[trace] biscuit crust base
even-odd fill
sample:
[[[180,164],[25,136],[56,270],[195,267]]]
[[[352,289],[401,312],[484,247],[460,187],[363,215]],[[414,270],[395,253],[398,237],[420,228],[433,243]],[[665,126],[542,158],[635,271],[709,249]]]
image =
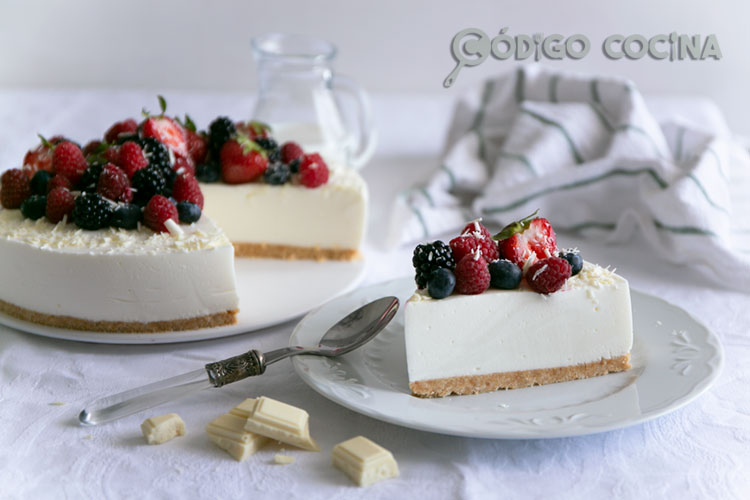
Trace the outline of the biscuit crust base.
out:
[[[604,359],[600,361],[570,366],[544,369],[504,372],[472,376],[464,376],[417,381],[409,384],[412,394],[419,397],[442,397],[450,395],[462,395],[492,392],[501,389],[514,389],[594,377],[624,371],[630,368],[630,353],[611,359]]]
[[[287,245],[260,243],[233,242],[236,257],[259,258],[271,258],[289,260],[315,260],[319,261],[330,260],[337,260],[346,261],[359,260],[361,256],[360,252],[355,249],[341,249],[313,247],[303,247]]]
[[[231,310],[193,318],[163,321],[145,322],[93,321],[68,316],[44,314],[20,307],[0,300],[0,312],[28,322],[59,328],[86,331],[110,333],[157,333],[208,328],[235,324],[237,310]]]

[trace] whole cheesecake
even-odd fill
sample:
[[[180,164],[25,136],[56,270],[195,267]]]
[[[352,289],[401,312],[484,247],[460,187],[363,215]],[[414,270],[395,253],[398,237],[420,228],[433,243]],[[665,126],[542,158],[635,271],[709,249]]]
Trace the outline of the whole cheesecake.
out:
[[[27,321],[55,327],[101,332],[159,332],[221,326],[235,323],[238,304],[234,273],[233,249],[228,237],[205,215],[197,223],[177,226],[174,232],[155,232],[146,227],[130,230],[110,227],[92,231],[84,230],[64,221],[54,224],[43,218],[32,220],[23,217],[20,210],[0,209],[0,283],[0,311]]]
[[[437,397],[488,392],[500,389],[514,389],[592,377],[629,369],[633,337],[630,295],[628,281],[610,270],[583,260],[577,251],[558,251],[554,232],[546,219],[528,218],[509,226],[494,238],[478,221],[470,223],[461,235],[451,241],[449,246],[439,241],[418,246],[413,260],[417,273],[417,289],[405,306],[405,341],[409,386],[414,396]]]

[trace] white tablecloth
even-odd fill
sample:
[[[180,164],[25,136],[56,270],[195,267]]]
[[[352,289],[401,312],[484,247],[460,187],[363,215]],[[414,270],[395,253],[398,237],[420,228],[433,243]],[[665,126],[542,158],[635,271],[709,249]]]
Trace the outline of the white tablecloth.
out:
[[[581,247],[589,260],[610,264],[629,279],[633,288],[660,296],[684,308],[714,329],[721,339],[727,356],[724,370],[712,390],[687,407],[647,423],[597,435],[549,440],[489,440],[460,438],[410,430],[365,417],[334,404],[308,388],[293,371],[289,360],[270,367],[265,376],[210,391],[102,427],[88,428],[78,426],[76,417],[86,400],[201,367],[204,363],[255,348],[265,351],[286,343],[295,321],[243,336],[200,342],[167,345],[115,346],[53,340],[0,327],[0,498],[410,498],[749,498],[750,490],[750,295],[717,289],[687,267],[672,266],[649,253],[642,241],[612,249],[563,234],[561,244]],[[398,191],[423,175],[437,158],[450,112],[450,94],[436,101],[409,96],[379,96],[375,101],[381,132],[380,151],[363,173],[370,186],[373,210],[365,252],[368,266],[366,284],[411,274],[410,247],[388,252],[384,247],[388,209]],[[114,120],[133,115],[154,100],[151,92],[0,91],[0,169],[17,166],[38,131],[48,136],[62,131],[79,141],[99,134]],[[322,453],[291,452],[298,460],[288,467],[272,464],[274,449],[264,450],[240,464],[210,443],[202,428],[214,417],[250,395],[266,395],[303,407],[310,413],[313,433],[323,449]],[[329,466],[332,445],[357,434],[365,435],[393,451],[401,470],[401,477],[364,489],[355,488],[343,474]],[[239,118],[248,114],[252,100],[246,96],[167,93],[173,113],[189,111],[201,126],[221,112]],[[172,411],[179,413],[187,423],[188,435],[161,446],[146,446],[138,426],[145,417]],[[712,127],[725,127],[708,102],[688,99],[652,100],[652,105],[662,113],[675,111]]]

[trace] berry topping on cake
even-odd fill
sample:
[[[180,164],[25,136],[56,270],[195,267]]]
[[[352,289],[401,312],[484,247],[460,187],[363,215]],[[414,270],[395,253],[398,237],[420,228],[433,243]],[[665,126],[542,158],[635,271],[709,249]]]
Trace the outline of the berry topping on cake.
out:
[[[489,230],[481,224],[478,219],[469,223],[464,229],[461,235],[451,240],[450,244],[456,262],[460,262],[466,255],[473,254],[479,248],[484,258],[488,263],[499,258],[499,251],[497,243],[492,238]]]
[[[104,197],[114,201],[128,202],[132,200],[132,193],[130,189],[130,183],[126,174],[119,168],[112,164],[108,164],[103,166],[102,170],[97,183],[97,187],[96,191]]]
[[[119,204],[115,209],[110,222],[111,226],[128,230],[137,228],[139,222],[142,222],[143,216],[141,208],[134,204],[125,203],[127,204]]]
[[[177,203],[177,209],[180,223],[190,224],[196,222],[200,219],[202,212],[201,207],[200,207],[194,203],[187,201],[181,201]]]
[[[327,165],[318,153],[312,153],[304,155],[299,166],[299,178],[301,184],[309,188],[316,188],[328,182],[329,174],[329,170]]]
[[[481,256],[481,252],[478,248],[474,254],[467,255],[461,259],[456,266],[455,270],[456,284],[455,289],[457,293],[468,295],[481,294],[489,288],[491,277],[486,260]]]
[[[178,202],[188,201],[203,209],[204,202],[204,198],[199,186],[197,179],[190,173],[182,173],[177,176],[173,185],[172,197]]]
[[[4,172],[0,178],[0,202],[4,208],[13,209],[19,208],[25,199],[31,195],[31,189],[29,177],[22,169],[12,169]]]
[[[69,189],[72,189],[73,186],[68,178],[61,175],[56,175],[52,177],[48,184],[48,190],[50,191],[56,188],[61,187]]]
[[[263,149],[254,141],[246,136],[238,135],[236,139],[232,139],[226,142],[221,149],[220,157],[221,161],[221,171],[224,182],[231,184],[237,184],[251,182],[257,179],[264,174],[268,164],[267,158]]]
[[[143,150],[139,144],[133,141],[125,141],[119,148],[119,160],[118,164],[126,174],[130,180],[137,171],[148,166],[149,162]]]
[[[26,199],[21,205],[20,210],[24,217],[33,220],[37,220],[45,215],[47,201],[47,197],[44,195],[33,194]]]
[[[567,260],[559,257],[550,257],[539,260],[530,267],[526,273],[526,279],[531,289],[539,293],[546,294],[554,293],[560,289],[571,275],[571,267]]]
[[[490,283],[491,287],[498,289],[514,289],[518,288],[522,279],[522,271],[517,265],[506,259],[501,259],[492,262],[489,264],[489,268],[491,279]]]
[[[536,213],[519,221],[510,224],[493,238],[498,241],[501,256],[511,261],[523,269],[528,261],[530,265],[538,260],[557,255],[556,237],[555,233],[547,219],[535,217]]]
[[[55,173],[67,177],[73,185],[77,184],[81,178],[88,165],[81,149],[75,144],[69,141],[63,141],[54,147],[52,162],[52,166]]]
[[[559,252],[559,257],[563,258],[568,261],[571,266],[571,276],[575,276],[582,270],[583,264],[583,260],[579,253],[578,249],[566,249]]]
[[[48,220],[53,223],[57,223],[63,220],[66,215],[69,221],[70,220],[75,204],[75,199],[72,193],[65,187],[57,187],[49,191],[46,202],[45,213]]]
[[[104,133],[104,142],[111,144],[115,144],[121,136],[128,136],[136,134],[138,127],[137,122],[133,119],[127,119],[114,124]]]
[[[416,272],[415,279],[418,288],[423,289],[427,286],[430,275],[435,269],[444,268],[453,270],[455,266],[455,262],[451,250],[444,242],[438,240],[432,243],[421,244],[416,247],[413,253],[412,263]]]
[[[437,268],[430,273],[427,285],[427,289],[430,296],[435,299],[442,299],[452,294],[453,291],[456,285],[456,278],[454,274],[450,269],[444,268]]]
[[[156,232],[168,232],[165,222],[170,219],[176,222],[180,219],[176,206],[167,198],[161,195],[156,195],[151,198],[144,209],[143,218],[146,226]]]
[[[288,165],[277,161],[276,163],[270,164],[264,174],[264,179],[267,184],[276,185],[282,185],[289,181],[291,176],[291,172]]]
[[[145,204],[154,196],[164,194],[166,190],[166,181],[160,169],[155,166],[150,166],[136,171],[132,179],[132,186],[136,191],[135,201],[139,204]]]
[[[226,117],[218,117],[209,125],[208,138],[208,148],[212,158],[217,159],[219,158],[221,149],[226,142],[235,135],[237,131],[232,121]]]
[[[109,226],[110,221],[113,213],[112,202],[108,201],[99,194],[84,192],[75,199],[75,204],[72,213],[72,218],[76,225],[83,229],[94,230],[100,229]]]
[[[293,142],[286,142],[281,146],[280,151],[280,159],[284,164],[289,164],[296,160],[300,160],[304,154],[303,149],[297,143]]]
[[[31,179],[30,184],[31,190],[33,194],[46,195],[48,191],[49,181],[54,177],[54,173],[44,170],[38,170]]]

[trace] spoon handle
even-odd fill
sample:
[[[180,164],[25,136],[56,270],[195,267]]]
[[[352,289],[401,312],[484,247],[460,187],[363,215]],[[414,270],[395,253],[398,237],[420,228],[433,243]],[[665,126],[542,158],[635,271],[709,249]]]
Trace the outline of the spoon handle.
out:
[[[90,403],[79,415],[79,422],[84,425],[94,426],[112,421],[181,398],[210,387],[219,387],[252,376],[264,374],[266,364],[264,354],[256,350],[252,350],[243,354],[205,365],[205,369],[199,369],[117,394],[101,398]]]

